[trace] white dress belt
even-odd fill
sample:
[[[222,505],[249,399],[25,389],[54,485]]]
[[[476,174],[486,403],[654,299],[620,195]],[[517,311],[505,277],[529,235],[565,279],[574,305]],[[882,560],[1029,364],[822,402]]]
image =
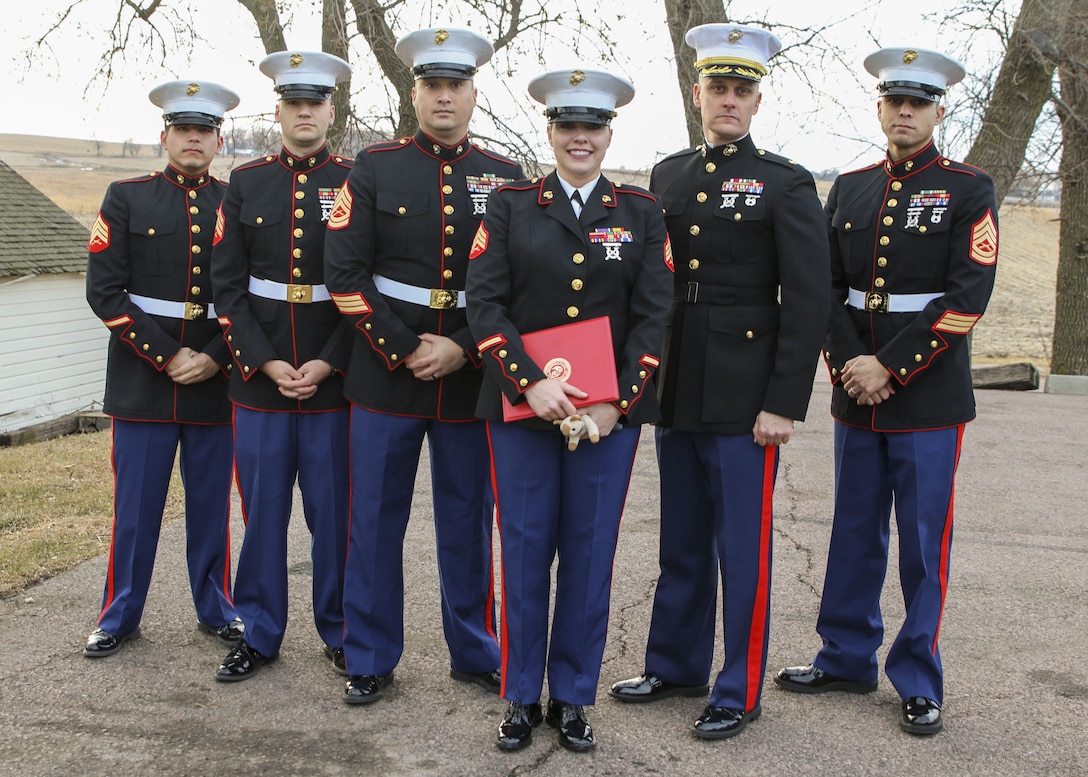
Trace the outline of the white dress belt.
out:
[[[432,289],[413,286],[379,275],[374,275],[373,280],[378,291],[385,296],[434,309],[443,309],[466,308],[466,298],[463,291],[454,289]]]
[[[213,304],[208,304],[189,302],[177,302],[128,293],[130,301],[146,313],[156,316],[187,320],[202,320],[206,318],[212,319],[217,318]]]
[[[304,303],[330,301],[331,297],[325,285],[287,284],[258,278],[250,276],[248,289],[249,293],[268,299],[293,303]]]
[[[945,292],[905,294],[892,294],[877,291],[867,292],[849,288],[847,303],[851,306],[861,310],[884,313],[918,312],[924,309],[929,302],[943,296]]]

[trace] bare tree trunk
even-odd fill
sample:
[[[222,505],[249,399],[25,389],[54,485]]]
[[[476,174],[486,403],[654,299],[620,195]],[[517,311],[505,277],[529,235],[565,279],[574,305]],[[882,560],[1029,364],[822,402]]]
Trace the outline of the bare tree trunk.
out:
[[[1001,203],[1010,188],[1023,163],[1027,146],[1043,106],[1051,97],[1053,76],[1057,60],[1062,25],[1070,0],[1025,0],[1013,28],[997,80],[983,117],[982,127],[965,160],[969,164],[986,170],[994,181],[997,203]]]
[[[398,97],[398,114],[395,133],[398,138],[413,135],[418,127],[418,123],[411,100],[411,91],[414,84],[414,80],[409,69],[396,55],[394,50],[396,39],[386,19],[387,8],[375,0],[351,0],[356,16],[356,26],[367,41],[386,79],[393,85]]]
[[[723,0],[665,0],[667,20],[674,51],[676,64],[676,71],[680,92],[684,100],[686,125],[690,144],[695,147],[704,141],[700,112],[693,104],[691,99],[693,83],[698,79],[694,68],[695,58],[695,51],[684,43],[685,33],[691,28],[702,24],[728,22]]]
[[[322,13],[322,51],[336,56],[346,61],[350,61],[349,54],[346,14],[346,0],[323,0]],[[351,156],[355,152],[341,147],[347,132],[348,120],[351,114],[351,76],[339,84],[332,98],[334,109],[334,120],[329,130],[327,144],[332,152]]]
[[[1063,28],[1061,63],[1059,69],[1061,98],[1057,106],[1062,128],[1062,156],[1059,170],[1062,183],[1059,252],[1051,374],[1088,375],[1088,117],[1088,0],[1071,0],[1069,13]]]
[[[251,15],[257,27],[266,54],[287,50],[287,46],[283,34],[283,26],[280,20],[275,0],[238,0],[239,4],[243,6]]]

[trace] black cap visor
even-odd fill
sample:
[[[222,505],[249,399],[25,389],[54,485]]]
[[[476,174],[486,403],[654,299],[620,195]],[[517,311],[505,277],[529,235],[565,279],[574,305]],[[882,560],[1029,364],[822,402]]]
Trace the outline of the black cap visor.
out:
[[[605,109],[580,106],[549,107],[544,112],[549,124],[568,122],[573,122],[607,126],[616,115],[616,111],[610,111]]]
[[[332,94],[335,90],[335,87],[307,84],[286,84],[275,87],[275,91],[279,94],[280,99],[300,99],[323,100],[329,99]]]
[[[218,128],[222,125],[223,118],[200,112],[190,111],[184,111],[172,113],[164,114],[163,118],[166,126],[183,125],[187,125],[208,126]]]
[[[889,81],[878,84],[878,90],[882,96],[890,96],[895,95],[917,97],[931,101],[936,103],[945,94],[945,90],[932,85],[924,84],[920,82],[900,81]]]
[[[455,63],[443,63],[439,62],[417,65],[411,68],[415,79],[440,78],[450,78],[462,80],[471,80],[477,71],[477,67]]]

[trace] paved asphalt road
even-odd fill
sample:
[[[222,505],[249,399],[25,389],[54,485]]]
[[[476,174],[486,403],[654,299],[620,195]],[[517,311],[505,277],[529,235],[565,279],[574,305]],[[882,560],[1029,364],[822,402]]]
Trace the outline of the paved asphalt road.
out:
[[[832,483],[829,389],[820,374],[810,416],[784,450],[777,491],[771,647],[762,718],[736,739],[710,743],[693,738],[689,727],[704,705],[700,699],[672,699],[651,705],[622,706],[606,697],[608,683],[640,672],[657,569],[657,491],[651,433],[644,433],[617,552],[610,629],[596,708],[590,710],[599,745],[591,754],[572,754],[558,747],[551,729],[540,728],[531,747],[513,754],[498,751],[492,740],[505,703],[483,691],[451,681],[440,625],[428,478],[422,477],[406,544],[408,645],[387,698],[369,708],[348,707],[341,702],[342,680],[332,673],[310,619],[307,532],[297,508],[290,539],[291,621],[280,658],[244,684],[217,684],[211,676],[226,651],[197,630],[185,576],[182,522],[165,527],[141,637],[112,658],[89,661],[80,652],[99,607],[106,564],[101,556],[0,604],[0,775],[504,775],[752,775],[973,774],[1088,775],[1088,527],[1084,516],[1088,493],[1088,397],[991,391],[978,393],[980,419],[969,425],[960,469],[950,592],[941,635],[947,690],[945,732],[933,738],[913,738],[898,729],[899,701],[886,678],[871,696],[800,696],[778,690],[768,678],[780,665],[808,662],[820,644],[814,629],[830,527]],[[894,565],[882,603],[889,631],[895,632],[903,612]],[[235,508],[235,553],[244,531]]]

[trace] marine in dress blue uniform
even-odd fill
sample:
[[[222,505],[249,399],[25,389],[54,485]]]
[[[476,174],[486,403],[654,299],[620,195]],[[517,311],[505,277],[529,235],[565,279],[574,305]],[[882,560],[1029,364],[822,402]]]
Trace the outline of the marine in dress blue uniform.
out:
[[[835,419],[835,503],[833,527],[817,630],[825,643],[811,665],[782,669],[774,679],[784,689],[813,693],[836,689],[864,693],[876,689],[879,670],[876,655],[884,635],[879,602],[887,564],[890,514],[894,503],[899,535],[899,571],[907,616],[888,653],[884,670],[902,699],[901,728],[912,734],[934,734],[942,730],[943,678],[938,639],[949,574],[954,484],[965,423],[975,417],[967,335],[984,312],[993,287],[998,249],[997,208],[992,182],[984,171],[942,157],[932,140],[933,128],[943,119],[942,94],[964,76],[963,66],[936,51],[893,47],[872,53],[863,64],[879,81],[879,116],[890,145],[883,162],[839,176],[825,206],[832,257],[832,318],[823,354],[833,382],[832,413]]]
[[[759,83],[780,43],[768,30],[712,23],[688,30],[685,41],[697,50],[698,79],[693,97],[702,114],[706,144],[666,157],[652,171],[650,187],[661,200],[676,260],[673,313],[665,344],[665,363],[657,378],[663,417],[656,434],[661,494],[660,566],[643,674],[614,684],[609,694],[620,701],[647,702],[674,695],[705,697],[714,649],[718,577],[722,580],[725,659],[709,692],[708,704],[692,728],[695,736],[714,739],[736,736],[759,716],[769,633],[773,496],[780,446],[789,441],[795,420],[804,420],[828,314],[829,262],[821,209],[811,174],[795,162],[757,147],[749,134],[750,122],[760,103]]]
[[[216,234],[214,284],[219,316],[234,362],[230,396],[234,404],[237,482],[247,526],[236,576],[236,605],[246,628],[246,638],[224,659],[215,679],[230,681],[250,678],[266,659],[277,657],[285,632],[288,606],[287,533],[296,478],[301,491],[304,515],[312,540],[314,621],[335,669],[342,671],[342,595],[348,519],[347,410],[342,378],[350,353],[350,335],[324,285],[323,248],[334,200],[350,169],[351,160],[329,152],[324,139],[334,114],[330,99],[337,83],[351,75],[346,61],[320,52],[284,51],[265,57],[259,69],[274,80],[279,99],[275,112],[284,138],[280,153],[259,159],[234,170],[221,211]]]
[[[344,651],[349,678],[342,698],[353,705],[378,701],[404,650],[404,595],[403,546],[423,439],[429,448],[443,628],[452,678],[498,692],[499,651],[494,623],[492,536],[493,510],[484,424],[474,414],[482,374],[480,358],[467,324],[464,289],[470,245],[493,188],[523,176],[520,165],[473,144],[466,133],[475,103],[474,74],[494,53],[490,42],[469,30],[432,28],[413,32],[398,40],[395,52],[414,74],[413,105],[421,127],[413,137],[373,145],[361,151],[339,198],[325,249],[326,273],[332,296],[354,331],[351,363],[344,388],[351,403],[352,520],[346,573]]]
[[[517,182],[495,190],[470,256],[467,291],[469,323],[486,367],[477,411],[488,423],[502,560],[502,696],[510,702],[498,729],[498,747],[512,751],[530,744],[533,728],[544,720],[558,730],[559,744],[574,751],[594,748],[595,739],[583,707],[594,704],[606,636],[613,562],[620,522],[641,426],[660,417],[652,381],[658,366],[671,293],[671,257],[659,202],[644,189],[613,183],[600,174],[616,108],[633,99],[631,83],[604,72],[578,69],[549,72],[531,81],[528,92],[547,107],[549,140],[556,155],[556,171],[544,178]],[[620,398],[580,409],[596,421],[602,437],[596,442],[584,442],[572,451],[554,423],[575,413],[574,401],[588,398],[577,386],[577,373],[568,384],[554,377],[525,352],[524,334],[599,317],[609,319]],[[527,402],[535,415],[528,420],[504,423],[501,401],[504,396],[515,406]],[[551,569],[558,556],[555,604],[549,620]],[[550,697],[545,715],[540,702],[546,672]]]
[[[83,654],[91,658],[111,655],[137,634],[149,587],[170,478],[179,446],[185,498],[187,562],[199,628],[228,645],[240,639],[242,628],[232,603],[229,540],[229,505],[233,450],[227,394],[228,357],[215,316],[209,277],[214,218],[226,185],[209,174],[209,165],[224,143],[218,131],[226,111],[238,105],[238,95],[225,87],[205,81],[172,81],[153,88],[149,99],[163,110],[165,127],[160,138],[169,160],[165,171],[110,184],[90,234],[87,278],[87,302],[110,330],[104,410],[113,420],[114,518],[103,604],[97,628],[89,637]]]

